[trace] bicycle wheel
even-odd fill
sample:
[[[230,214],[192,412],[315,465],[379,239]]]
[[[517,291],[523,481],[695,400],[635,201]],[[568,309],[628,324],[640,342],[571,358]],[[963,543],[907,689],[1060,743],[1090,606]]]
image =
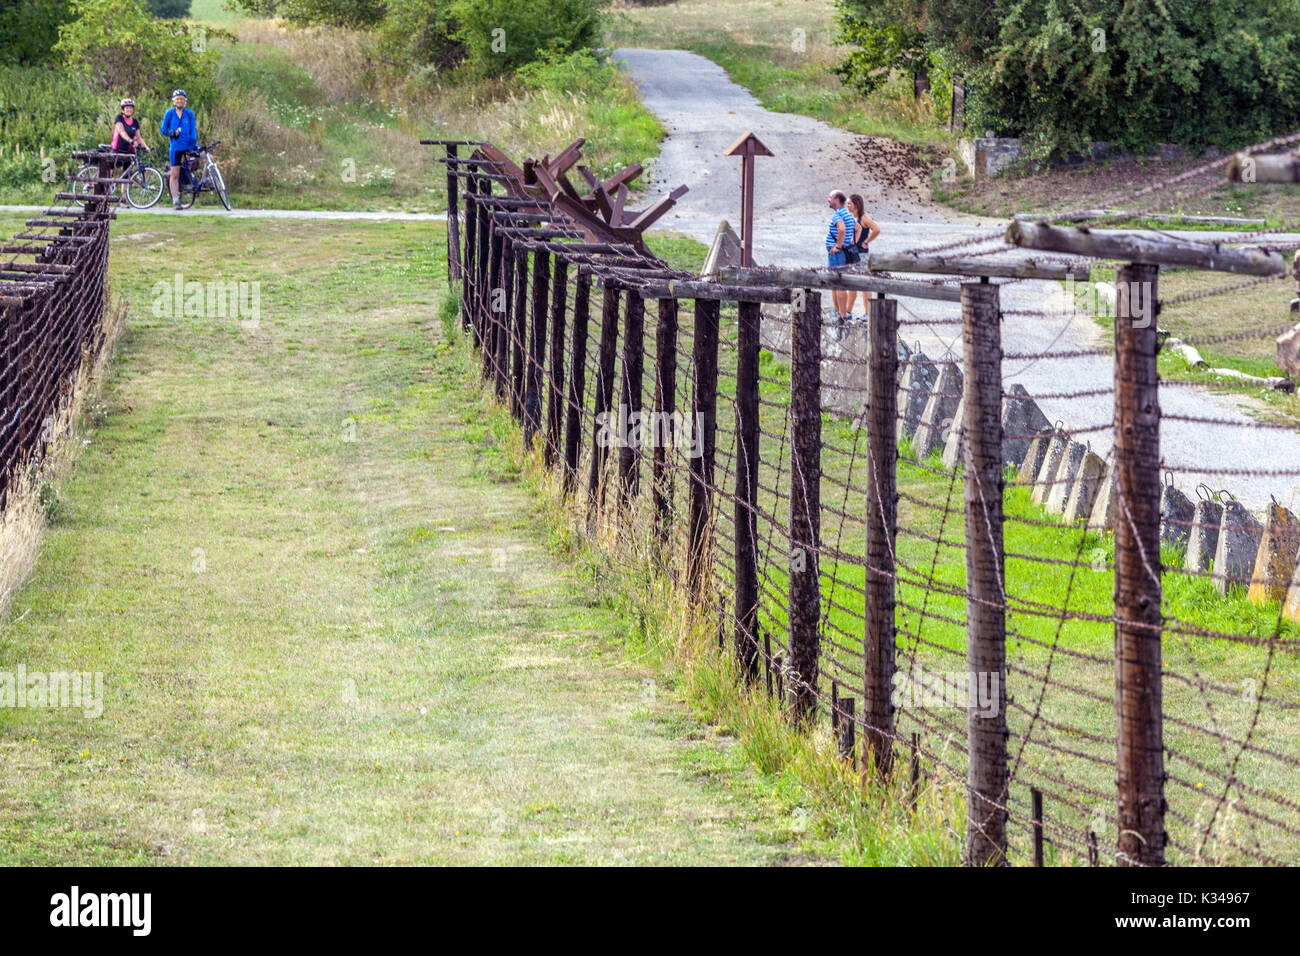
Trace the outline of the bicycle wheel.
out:
[[[220,171],[214,164],[211,170],[211,175],[214,189],[224,208],[228,211],[232,210],[232,205],[229,199],[223,177]]]
[[[98,177],[98,170],[96,166],[84,165],[74,176],[70,190],[76,197],[75,201],[80,205],[84,206],[88,198],[94,194],[96,185],[95,181]]]
[[[163,178],[160,172],[152,167],[140,167],[134,171],[126,187],[126,198],[130,205],[139,209],[146,209],[151,207],[159,201],[163,190]]]

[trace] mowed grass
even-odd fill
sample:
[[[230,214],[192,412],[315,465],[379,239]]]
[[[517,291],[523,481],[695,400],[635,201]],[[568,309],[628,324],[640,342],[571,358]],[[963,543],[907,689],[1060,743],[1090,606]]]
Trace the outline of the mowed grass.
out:
[[[7,864],[767,863],[799,858],[786,807],[760,787],[737,749],[690,717],[675,679],[623,650],[632,625],[607,590],[586,581],[552,548],[502,414],[482,404],[464,345],[434,317],[444,283],[444,233],[428,224],[351,224],[140,218],[115,223],[111,262],[114,289],[131,302],[130,324],[102,398],[87,417],[79,460],[57,494],[56,517],[37,567],[0,631],[0,669],[102,671],[106,702],[98,720],[69,709],[0,709],[0,862]],[[189,280],[259,281],[261,316],[255,327],[232,316],[154,315],[154,283],[179,271]]]

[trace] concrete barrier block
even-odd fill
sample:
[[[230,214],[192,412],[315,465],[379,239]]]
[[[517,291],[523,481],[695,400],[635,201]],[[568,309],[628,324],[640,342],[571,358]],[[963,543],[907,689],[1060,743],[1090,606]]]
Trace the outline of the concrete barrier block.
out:
[[[1107,470],[1104,459],[1088,450],[1084,455],[1064,510],[1063,518],[1067,523],[1074,524],[1090,518],[1099,491]]]
[[[1105,473],[1100,483],[1086,527],[1090,530],[1099,531],[1114,530],[1117,493],[1115,482],[1115,467],[1105,468]]]
[[[1088,448],[1084,443],[1071,441],[1066,448],[1054,478],[1054,482],[1050,487],[1047,494],[1044,507],[1050,512],[1058,514],[1064,513]]]
[[[1219,593],[1226,596],[1234,585],[1246,586],[1252,577],[1263,532],[1263,523],[1251,513],[1239,501],[1229,500],[1224,504],[1213,568],[1213,585]]]
[[[1051,424],[1023,385],[1016,383],[1010,385],[1004,394],[1002,403],[1003,455],[1004,462],[1019,467],[1024,461],[1035,436]]]
[[[1044,505],[1053,485],[1056,473],[1064,456],[1069,443],[1067,438],[1059,432],[1054,434],[1047,447],[1043,462],[1037,475],[1031,495],[1031,501],[1037,505]]]
[[[1050,427],[1039,431],[1036,437],[1031,440],[1017,479],[1017,484],[1030,485],[1035,483],[1050,443],[1055,434],[1055,430]]]
[[[1294,572],[1284,608],[1285,615],[1294,621],[1300,621],[1300,562]]]
[[[1300,518],[1275,501],[1266,509],[1263,533],[1248,594],[1251,601],[1259,604],[1285,600],[1300,551]]]
[[[1277,350],[1277,363],[1283,374],[1294,380],[1300,381],[1300,324],[1285,333],[1276,340]]]
[[[902,373],[897,396],[897,404],[899,419],[897,432],[900,437],[911,439],[915,433],[938,375],[938,367],[930,362],[924,352],[916,351],[909,359]]]
[[[953,421],[956,408],[961,399],[962,387],[962,375],[955,363],[945,362],[941,367],[928,401],[921,416],[921,421],[912,439],[912,447],[919,461],[936,450],[942,449]]]
[[[1206,572],[1211,570],[1217,545],[1223,510],[1223,506],[1215,500],[1198,500],[1195,504],[1184,566],[1187,571]]]
[[[1191,500],[1171,483],[1166,483],[1163,488],[1161,498],[1161,540],[1163,545],[1177,549],[1182,555],[1185,551],[1190,534],[1195,507]]]
[[[953,424],[949,431],[942,457],[943,466],[953,471],[963,462],[966,445],[965,435],[964,396],[959,401],[953,416]]]

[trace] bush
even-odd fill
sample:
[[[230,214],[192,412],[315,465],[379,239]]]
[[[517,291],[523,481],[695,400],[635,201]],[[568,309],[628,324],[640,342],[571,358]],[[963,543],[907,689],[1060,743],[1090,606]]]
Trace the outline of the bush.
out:
[[[59,27],[73,17],[72,0],[0,0],[0,64],[36,65],[48,62],[52,55],[52,50],[58,39]]]
[[[53,51],[70,67],[89,81],[95,89],[120,96],[185,86],[193,104],[210,104],[214,101],[216,53],[210,52],[186,22],[154,19],[145,9],[141,0],[75,0],[75,18],[59,27],[59,40]]]
[[[452,17],[458,26],[456,36],[466,49],[468,65],[479,72],[490,75],[512,74],[525,64],[550,56],[562,55],[593,46],[598,38],[599,14],[604,5],[602,0],[551,0],[543,4],[522,4],[515,0],[454,0],[451,7]]]
[[[191,0],[147,0],[148,9],[155,17],[163,19],[180,19],[190,16]]]
[[[385,60],[403,70],[409,67],[431,64],[440,69],[452,68],[464,58],[465,48],[462,42],[456,38],[457,27],[452,13],[453,0],[408,0],[390,8],[387,16],[376,30],[379,50]]]

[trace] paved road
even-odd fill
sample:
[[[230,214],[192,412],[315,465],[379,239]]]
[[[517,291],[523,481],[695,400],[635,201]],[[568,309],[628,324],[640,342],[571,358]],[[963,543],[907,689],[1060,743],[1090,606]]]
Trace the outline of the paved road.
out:
[[[947,243],[1006,226],[1005,222],[977,219],[922,202],[861,170],[849,151],[855,136],[810,118],[768,111],[712,61],[686,51],[621,49],[613,56],[624,61],[644,100],[669,130],[648,184],[655,195],[685,182],[691,190],[659,224],[710,243],[720,219],[739,220],[739,161],[720,154],[741,134],[751,129],[776,155],[758,160],[755,196],[755,259],[763,264],[810,265],[821,263],[827,215],[824,196],[833,185],[863,193],[883,231],[876,248],[888,252]],[[1263,508],[1271,494],[1300,506],[1300,477],[1273,478],[1226,477],[1203,470],[1215,468],[1300,468],[1300,434],[1245,427],[1251,422],[1237,399],[1182,387],[1166,387],[1160,392],[1163,414],[1225,419],[1236,424],[1230,428],[1165,421],[1161,445],[1167,466],[1181,470],[1175,482],[1189,494],[1201,479],[1216,488],[1227,486],[1253,508]],[[1004,347],[1007,353],[1073,352],[1107,347],[1092,317],[1065,307],[1058,283],[1021,281],[1003,287],[1003,310],[1034,310],[1047,315],[1004,317]],[[1110,355],[1033,360],[1009,358],[1004,365],[1005,383],[1020,382],[1035,396],[1105,388],[1114,380]],[[961,335],[957,305],[906,299],[899,301],[903,335],[934,357],[961,356]],[[1107,425],[1114,419],[1110,396],[1039,400],[1045,414],[1076,431]],[[1079,434],[1104,456],[1111,447],[1109,426]],[[1205,240],[1209,233],[1189,234]]]

